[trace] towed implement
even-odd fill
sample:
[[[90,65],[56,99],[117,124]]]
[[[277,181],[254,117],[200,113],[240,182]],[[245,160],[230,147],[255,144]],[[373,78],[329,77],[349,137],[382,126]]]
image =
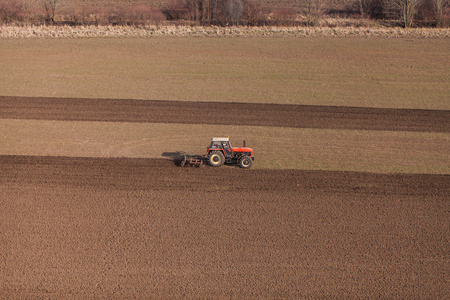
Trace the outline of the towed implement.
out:
[[[188,165],[191,166],[199,167],[203,165],[205,159],[204,156],[192,155],[183,154],[183,157],[180,159],[179,164],[181,167],[188,166]]]
[[[194,166],[199,167],[206,163],[213,167],[219,167],[226,163],[227,164],[236,164],[243,168],[250,168],[254,162],[253,149],[246,147],[246,143],[244,140],[244,145],[241,147],[232,147],[229,138],[212,138],[209,147],[207,147],[207,154],[203,156],[182,154],[184,155],[179,162],[179,166]]]

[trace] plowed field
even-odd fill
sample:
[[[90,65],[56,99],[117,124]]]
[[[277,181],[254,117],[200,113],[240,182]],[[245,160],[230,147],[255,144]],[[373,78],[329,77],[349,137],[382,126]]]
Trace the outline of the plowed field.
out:
[[[34,119],[41,120],[91,121],[134,122],[152,122],[192,124],[271,126],[303,128],[319,128],[367,130],[415,131],[424,132],[450,132],[450,110],[391,109],[348,107],[272,104],[197,102],[95,99],[38,98],[20,97],[0,97],[0,118]]]
[[[109,298],[391,298],[416,299],[448,297],[450,184],[450,175],[409,174],[381,174],[353,172],[255,169],[245,170],[235,167],[209,168],[179,168],[170,160],[156,159],[53,157],[0,155],[0,299],[32,298]],[[125,101],[109,102],[113,106],[88,106],[102,101],[11,98],[0,98],[0,118],[86,121],[212,123],[227,104],[188,104],[164,102]],[[237,116],[234,122],[266,126],[336,128],[448,132],[448,112],[412,110],[377,110],[349,108],[254,105],[251,110],[239,109],[229,112],[229,116],[244,114],[246,122]],[[323,121],[316,123],[314,115]],[[189,113],[179,113],[191,109]]]

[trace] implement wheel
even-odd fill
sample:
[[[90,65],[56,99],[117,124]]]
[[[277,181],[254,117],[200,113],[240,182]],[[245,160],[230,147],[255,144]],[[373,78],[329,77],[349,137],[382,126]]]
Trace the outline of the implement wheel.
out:
[[[239,159],[238,164],[241,168],[249,168],[251,167],[253,162],[251,158],[248,156],[243,156],[243,157]]]
[[[208,155],[208,164],[211,166],[215,167],[219,167],[223,165],[225,161],[225,158],[222,152],[218,151],[211,151]]]

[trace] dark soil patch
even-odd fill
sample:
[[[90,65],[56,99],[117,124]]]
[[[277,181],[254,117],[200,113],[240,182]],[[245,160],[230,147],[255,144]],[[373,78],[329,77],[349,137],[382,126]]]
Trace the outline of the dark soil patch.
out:
[[[450,111],[430,110],[396,109],[320,106],[269,104],[259,104],[208,102],[157,101],[97,99],[34,98],[20,97],[8,97],[0,96],[0,118],[50,120],[86,121],[135,122],[201,124],[234,125],[288,127],[305,128],[375,130],[411,131],[428,132],[450,132]]]

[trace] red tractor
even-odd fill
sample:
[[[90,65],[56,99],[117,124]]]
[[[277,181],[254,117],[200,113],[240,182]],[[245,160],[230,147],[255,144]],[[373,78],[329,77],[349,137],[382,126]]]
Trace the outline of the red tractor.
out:
[[[253,150],[245,146],[245,140],[243,147],[231,147],[230,141],[228,137],[224,138],[212,138],[210,146],[207,149],[207,161],[210,166],[217,167],[221,167],[224,163],[233,164],[238,164],[242,168],[250,168],[254,160],[253,154]]]

